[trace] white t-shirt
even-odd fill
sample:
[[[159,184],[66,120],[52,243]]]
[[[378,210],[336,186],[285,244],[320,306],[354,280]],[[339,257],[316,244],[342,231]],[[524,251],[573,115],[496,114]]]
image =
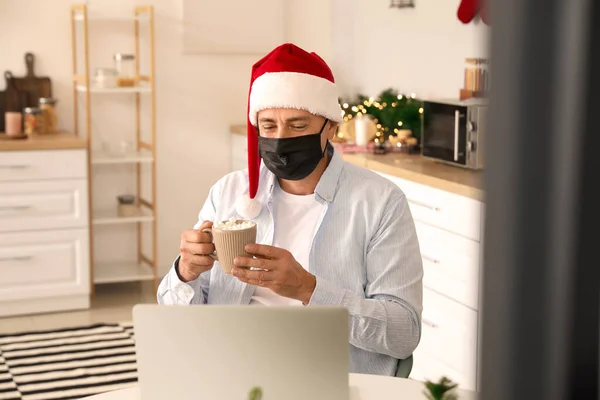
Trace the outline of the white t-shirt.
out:
[[[279,185],[275,184],[273,190],[273,210],[274,232],[273,246],[290,251],[298,263],[309,271],[309,255],[317,222],[322,211],[322,207],[315,199],[314,194],[308,195],[296,195],[290,194],[281,189]],[[254,295],[251,299],[250,305],[259,305],[276,306],[287,305],[302,305],[300,301],[280,296],[267,288],[257,287]]]

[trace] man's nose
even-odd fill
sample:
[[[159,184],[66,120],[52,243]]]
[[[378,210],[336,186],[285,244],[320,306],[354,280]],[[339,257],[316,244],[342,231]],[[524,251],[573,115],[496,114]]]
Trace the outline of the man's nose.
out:
[[[278,139],[289,137],[289,130],[287,127],[283,126],[282,127],[278,127],[275,138],[279,138]]]

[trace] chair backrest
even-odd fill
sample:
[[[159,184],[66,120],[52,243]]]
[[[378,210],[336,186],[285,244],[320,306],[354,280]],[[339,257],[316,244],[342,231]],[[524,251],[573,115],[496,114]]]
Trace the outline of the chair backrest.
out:
[[[413,355],[410,355],[408,358],[399,360],[395,376],[401,378],[408,378],[412,369],[413,363]]]

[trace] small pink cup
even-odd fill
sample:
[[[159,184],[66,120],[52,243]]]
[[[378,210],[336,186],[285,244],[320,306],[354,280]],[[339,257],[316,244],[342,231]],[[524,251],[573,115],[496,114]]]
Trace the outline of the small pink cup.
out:
[[[5,112],[5,129],[7,136],[22,136],[22,114],[18,112]]]

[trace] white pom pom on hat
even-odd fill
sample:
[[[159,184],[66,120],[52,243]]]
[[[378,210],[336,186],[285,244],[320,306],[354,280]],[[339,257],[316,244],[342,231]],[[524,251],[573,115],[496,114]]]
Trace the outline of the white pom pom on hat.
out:
[[[255,218],[259,216],[262,210],[262,204],[256,199],[250,198],[248,194],[244,194],[236,199],[235,208],[236,206],[236,211],[242,218],[246,220],[250,220]]]

